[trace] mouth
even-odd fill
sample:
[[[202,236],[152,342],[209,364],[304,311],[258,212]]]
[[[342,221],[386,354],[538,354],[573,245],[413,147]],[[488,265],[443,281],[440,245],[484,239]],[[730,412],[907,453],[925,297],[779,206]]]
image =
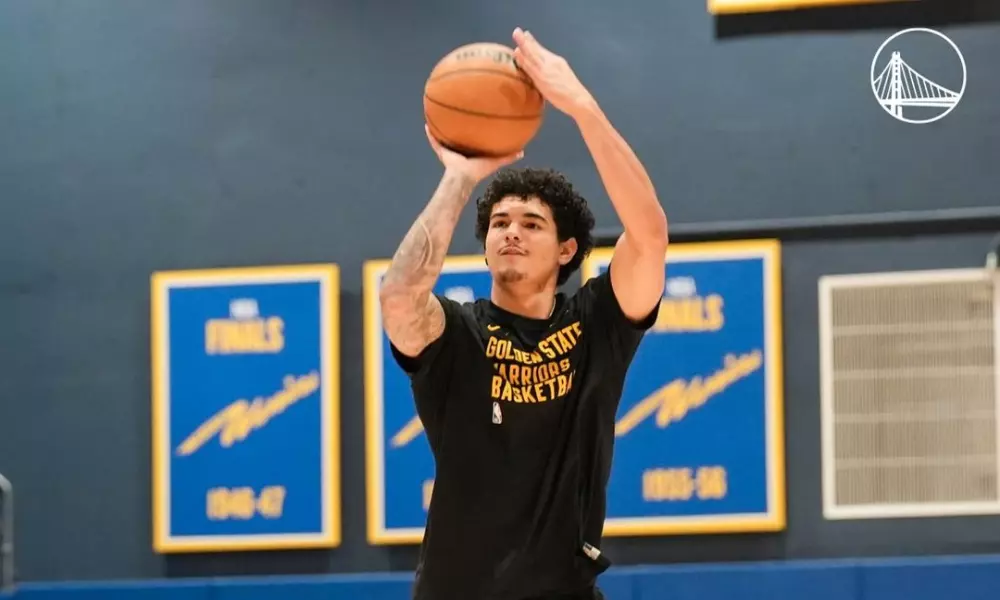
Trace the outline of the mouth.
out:
[[[527,254],[521,249],[514,246],[505,246],[499,251],[499,255],[504,256],[514,255],[517,256],[523,256]]]

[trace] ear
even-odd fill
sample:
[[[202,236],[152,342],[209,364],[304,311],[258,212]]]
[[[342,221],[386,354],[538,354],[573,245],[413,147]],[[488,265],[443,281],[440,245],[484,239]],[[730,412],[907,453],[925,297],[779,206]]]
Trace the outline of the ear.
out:
[[[578,249],[577,241],[573,238],[569,238],[568,240],[560,243],[559,258],[559,265],[566,265],[575,255]]]

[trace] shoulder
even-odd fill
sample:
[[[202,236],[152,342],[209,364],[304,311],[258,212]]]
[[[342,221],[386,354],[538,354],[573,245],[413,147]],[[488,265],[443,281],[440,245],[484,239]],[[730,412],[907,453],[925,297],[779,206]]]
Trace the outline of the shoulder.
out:
[[[411,376],[421,375],[440,370],[439,365],[448,366],[466,345],[463,340],[471,340],[479,330],[484,311],[482,301],[459,302],[441,294],[435,294],[444,315],[444,328],[442,334],[430,344],[416,357],[404,356],[390,341],[390,349],[394,358],[407,374]]]
[[[590,340],[589,344],[603,365],[620,369],[627,368],[647,331],[655,325],[659,312],[659,303],[643,318],[637,320],[627,317],[614,291],[609,269],[584,282],[571,299],[570,304],[578,316],[585,335]]]
[[[609,325],[615,328],[623,328],[641,333],[646,331],[654,325],[659,313],[659,303],[646,315],[638,320],[630,318],[626,315],[614,291],[611,275],[611,265],[599,274],[586,280],[581,287],[574,295],[571,301],[575,305],[583,317]]]

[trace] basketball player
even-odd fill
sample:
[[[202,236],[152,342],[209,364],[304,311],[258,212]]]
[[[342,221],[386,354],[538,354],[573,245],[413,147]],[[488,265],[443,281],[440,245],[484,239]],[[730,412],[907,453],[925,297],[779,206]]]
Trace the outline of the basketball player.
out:
[[[394,358],[410,377],[417,410],[436,461],[435,483],[413,593],[417,600],[502,600],[602,598],[595,579],[610,563],[599,550],[605,516],[605,490],[611,464],[616,411],[627,370],[645,331],[655,322],[664,284],[667,220],[645,170],[563,58],[544,48],[532,35],[517,28],[515,58],[549,103],[575,121],[624,228],[607,273],[592,279],[569,297],[557,292],[591,249],[594,220],[586,202],[561,175],[551,170],[505,169],[489,184],[477,208],[476,228],[493,281],[490,297],[462,304],[432,292],[461,212],[476,184],[520,158],[470,159],[447,150],[427,135],[445,170],[440,185],[399,246],[380,288],[381,313]]]

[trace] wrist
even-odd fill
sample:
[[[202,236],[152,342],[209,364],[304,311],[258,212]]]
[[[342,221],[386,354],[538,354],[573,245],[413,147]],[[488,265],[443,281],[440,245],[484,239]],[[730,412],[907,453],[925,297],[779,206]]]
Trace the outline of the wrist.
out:
[[[578,125],[586,125],[599,120],[604,116],[596,100],[592,96],[589,95],[577,101],[570,115]]]
[[[444,179],[458,183],[465,182],[465,183],[474,182],[474,176],[469,171],[469,169],[458,166],[450,166],[450,165],[445,168],[443,175]]]
[[[442,184],[453,187],[464,195],[469,195],[479,182],[474,173],[470,173],[468,169],[455,166],[447,166],[442,177]]]

